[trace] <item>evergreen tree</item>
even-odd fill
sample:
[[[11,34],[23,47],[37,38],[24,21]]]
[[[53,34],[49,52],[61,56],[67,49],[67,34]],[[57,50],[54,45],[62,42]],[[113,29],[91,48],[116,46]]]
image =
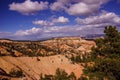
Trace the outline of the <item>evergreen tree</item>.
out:
[[[107,80],[120,80],[120,66],[119,68],[120,64],[120,33],[118,31],[115,26],[107,26],[104,31],[105,35],[104,38],[100,38],[96,40],[96,45],[97,47],[92,49],[92,53],[91,58],[94,59],[94,63],[95,63],[93,67],[89,67],[88,65],[88,67],[85,71],[85,73],[86,71],[88,76],[92,76],[91,80],[92,79],[93,80],[93,76],[95,78],[96,76],[97,80],[105,80],[103,79],[107,77]]]
[[[104,31],[105,35],[105,37],[103,38],[96,39],[96,42],[97,48],[94,48],[93,50],[93,54],[97,56],[98,56],[99,53],[99,56],[113,55],[114,54],[120,55],[120,34],[116,28],[115,26],[106,26]]]

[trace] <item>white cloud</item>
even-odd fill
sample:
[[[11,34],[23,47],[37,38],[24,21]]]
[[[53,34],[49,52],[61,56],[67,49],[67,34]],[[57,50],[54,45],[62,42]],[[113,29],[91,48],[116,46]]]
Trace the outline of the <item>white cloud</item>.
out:
[[[65,2],[62,0],[58,0],[55,2],[50,6],[51,10],[55,11],[59,11],[62,10],[66,12],[70,15],[85,15],[92,14],[96,12],[100,9],[102,5],[109,1],[110,0],[65,0]]]
[[[105,25],[103,26],[108,25],[120,25],[120,17],[114,13],[112,12],[103,12],[98,15],[96,16],[91,16],[84,19],[78,18],[76,18],[76,20],[78,24],[87,25]]]
[[[57,2],[66,3],[64,4],[71,2],[73,0],[57,0]]]
[[[17,33],[12,34],[14,33],[4,33],[0,34],[0,37],[3,38],[7,38],[17,40],[35,40],[46,39],[54,37],[70,36],[82,36],[95,33],[98,34],[99,34],[103,33],[103,29],[99,28],[93,28],[93,27],[91,28],[92,25],[82,26],[84,25],[66,25],[64,26],[58,26],[44,27],[40,28],[34,27],[30,29],[26,30],[20,30],[15,32]]]
[[[96,4],[100,5],[109,1],[110,0],[79,0],[77,1],[81,1],[88,4],[95,4],[98,5]]]
[[[82,2],[75,4],[69,7],[71,8],[67,9],[67,13],[71,15],[84,15],[91,14],[99,9],[99,6],[95,5],[91,4],[93,5],[89,5],[85,3]]]
[[[50,5],[50,9],[54,11],[56,11],[65,10],[66,8],[63,3],[59,2],[54,2],[54,3]]]
[[[63,11],[67,9],[67,6],[69,6],[69,3],[72,1],[68,0],[57,0],[57,1],[53,3],[50,5],[50,9],[54,11],[61,11],[62,10]]]
[[[15,35],[20,36],[27,36],[37,34],[43,31],[39,28],[32,27],[34,28],[27,30],[20,30],[15,33]]]
[[[48,2],[41,2],[43,1],[39,2],[35,1],[33,2],[30,0],[26,0],[25,2],[21,3],[13,3],[9,5],[9,10],[11,10],[16,11],[25,15],[33,14],[39,11],[44,10],[48,8]]]
[[[57,18],[52,18],[52,20],[51,21],[43,20],[39,20],[33,21],[33,24],[41,26],[52,26],[58,23],[65,23],[69,22],[69,19],[64,17],[65,16],[61,16]]]
[[[78,0],[76,4],[71,5],[67,10],[67,13],[71,15],[85,15],[92,14],[96,12],[100,9],[102,5],[109,1],[110,0]]]
[[[26,39],[30,40],[34,40],[46,38],[57,37],[64,36],[68,36],[72,35],[70,36],[77,34],[77,30],[78,31],[81,29],[77,26],[73,26],[75,27],[69,25],[67,26],[56,26],[50,27],[38,28],[34,27],[30,29],[26,30],[21,30],[17,31],[14,35],[16,40],[17,39],[21,39],[28,40]]]
[[[55,37],[70,36],[79,36],[83,35],[83,36],[88,34],[92,34],[93,32],[97,34],[103,33],[102,32],[101,28],[97,29],[98,28],[92,28],[87,26],[86,28],[86,26],[74,25],[66,25],[64,26],[54,26],[50,27],[38,28],[33,27],[33,28],[27,30],[17,31],[15,34],[15,35],[14,39],[18,39],[29,40],[34,40],[43,39]]]
[[[53,19],[52,22],[55,23],[65,23],[69,22],[69,19],[64,17],[65,16],[61,16],[59,17],[57,18],[59,19]]]
[[[27,0],[25,2],[21,3],[13,3],[9,5],[9,9],[15,11],[19,12],[26,15],[33,14],[39,11],[43,10],[48,9],[48,6],[51,10],[56,11],[64,11],[68,13],[70,15],[85,15],[92,14],[96,12],[100,9],[102,5],[109,1],[110,0],[57,0],[56,2],[52,3],[49,5],[49,3],[47,2],[40,1],[42,2],[35,1]]]
[[[112,24],[110,25],[117,24],[115,25],[120,25],[120,17],[114,13],[110,12],[103,12],[98,15],[96,16],[91,16],[84,19],[78,18],[76,20],[78,24],[79,25],[73,25],[57,26],[54,25],[50,27],[42,27],[38,28],[34,27],[30,29],[26,30],[20,30],[15,33],[16,34],[4,33],[0,33],[0,37],[3,38],[7,38],[21,40],[37,40],[49,38],[54,37],[70,36],[84,36],[90,34],[103,34],[104,26],[108,25]],[[39,24],[43,24],[44,23],[46,26],[46,22],[45,24],[43,20],[43,23],[41,22],[39,22]],[[118,29],[119,31],[120,29],[120,28]],[[58,17],[57,19],[59,19]]]
[[[43,20],[36,20],[38,21],[33,21],[33,24],[43,26],[53,26],[54,24],[55,23]]]

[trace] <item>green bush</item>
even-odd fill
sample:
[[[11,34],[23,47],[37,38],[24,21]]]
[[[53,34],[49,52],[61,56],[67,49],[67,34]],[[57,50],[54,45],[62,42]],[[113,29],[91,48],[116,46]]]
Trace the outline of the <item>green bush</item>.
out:
[[[44,75],[44,78],[42,74],[40,76],[40,80],[76,80],[76,77],[74,73],[73,72],[69,75],[64,71],[66,70],[58,69],[60,68],[56,69],[56,71],[55,75]]]
[[[22,70],[15,70],[14,68],[12,69],[11,70],[9,74],[14,77],[22,77],[23,75],[23,74]]]

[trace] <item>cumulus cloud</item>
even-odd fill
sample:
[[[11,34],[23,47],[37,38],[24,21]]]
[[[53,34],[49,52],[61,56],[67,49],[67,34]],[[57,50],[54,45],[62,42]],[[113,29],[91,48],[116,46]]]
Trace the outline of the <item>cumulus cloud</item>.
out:
[[[58,23],[65,23],[69,22],[69,19],[64,17],[65,16],[61,16],[57,18],[53,18],[51,21],[43,20],[39,20],[33,21],[33,24],[41,26],[52,26]]]
[[[58,11],[62,10],[63,11],[67,9],[67,6],[71,5],[69,3],[72,1],[68,0],[57,0],[57,1],[53,3],[50,5],[50,9],[54,11]]]
[[[64,11],[68,13],[70,15],[85,15],[92,14],[98,11],[101,7],[101,5],[102,5],[109,1],[110,0],[57,0],[53,3],[50,4],[50,6],[48,2],[46,2],[40,1],[42,2],[34,1],[34,2],[30,0],[26,0],[25,2],[21,3],[13,3],[9,5],[9,10],[11,10],[19,12],[26,15],[33,14],[39,11],[44,10],[49,8],[54,11]]]
[[[98,5],[96,4],[100,5],[109,1],[110,0],[79,0],[77,1],[81,1],[88,4],[95,4]]]
[[[24,36],[28,36],[40,33],[42,32],[41,28],[37,28],[33,27],[32,29],[26,30],[20,30],[15,33],[15,35]]]
[[[50,10],[56,11],[65,10],[66,8],[63,3],[59,2],[54,2],[56,3],[51,4],[50,8],[52,9]]]
[[[98,14],[93,16],[89,16],[85,18],[77,18],[75,19],[77,23],[77,25],[70,25],[60,26],[56,26],[54,25],[58,23],[70,22],[69,21],[69,19],[62,16],[61,16],[57,18],[52,18],[51,21],[47,21],[43,20],[34,21],[33,23],[37,25],[41,25],[45,26],[46,24],[46,26],[50,23],[51,23],[55,24],[51,26],[52,27],[45,27],[37,28],[33,27],[32,29],[19,31],[16,32],[16,36],[21,36],[22,38],[20,39],[39,39],[48,38],[55,37],[70,36],[82,36],[90,34],[103,34],[104,26],[111,25],[120,25],[120,17],[116,14],[112,12],[108,12],[104,11]]]
[[[103,12],[98,15],[96,16],[91,16],[84,19],[78,18],[76,18],[76,22],[79,24],[84,25],[89,25],[100,26],[105,25],[103,26],[108,25],[120,25],[120,17],[114,13],[112,12]]]
[[[102,28],[92,28],[87,26],[75,25],[67,25],[63,26],[58,26],[44,27],[40,28],[38,27],[34,27],[30,29],[24,30],[19,30],[15,32],[17,33],[0,33],[0,37],[3,38],[7,38],[15,40],[35,40],[46,39],[54,37],[58,37],[69,36],[83,36],[89,34],[95,33],[97,34],[101,34],[103,30],[100,29]]]
[[[35,1],[34,2],[30,0],[26,0],[25,2],[21,3],[14,3],[13,1],[13,3],[9,5],[9,10],[16,11],[25,15],[33,14],[39,11],[43,10],[48,9],[48,2],[41,2],[43,1],[39,2]]]
[[[85,15],[92,14],[98,11],[101,7],[101,5],[106,3],[107,2],[109,1],[107,0],[78,0],[77,3],[72,5],[66,10],[68,14],[73,15]]]
[[[55,23],[44,20],[36,20],[38,21],[33,21],[33,24],[41,26],[53,26],[54,24]]]
[[[66,12],[70,15],[85,15],[92,14],[98,11],[101,7],[101,5],[102,5],[109,1],[110,0],[65,0],[65,2],[62,1],[62,0],[58,0],[55,2],[50,6],[51,10],[56,11],[64,10]]]
[[[102,32],[102,30],[99,30],[102,28],[96,29],[98,28],[92,28],[94,29],[85,26],[75,25],[66,25],[64,26],[55,26],[43,28],[38,28],[34,27],[30,29],[26,30],[17,31],[14,35],[15,35],[15,38],[14,39],[29,40],[36,40],[49,38],[56,37],[71,36],[83,36],[88,34],[92,34],[93,32],[97,34],[103,33]]]
[[[89,5],[85,3],[81,2],[78,3],[71,6],[69,7],[71,8],[67,9],[67,13],[71,15],[86,15],[91,14],[98,10],[99,8],[99,6],[97,5],[92,5],[94,4]]]
[[[64,17],[65,16],[61,16],[56,19],[53,19],[52,22],[55,23],[65,23],[69,22],[69,19]]]
[[[38,28],[34,27],[30,29],[26,30],[20,30],[18,31],[14,34],[15,38],[16,39],[30,40],[28,39],[32,40],[42,39],[45,38],[43,39],[48,38],[54,37],[67,36],[71,36],[77,34],[77,31],[80,30],[82,30],[77,26],[73,26],[75,27],[68,25],[66,26],[56,26],[48,27],[44,28],[46,27],[40,28]]]

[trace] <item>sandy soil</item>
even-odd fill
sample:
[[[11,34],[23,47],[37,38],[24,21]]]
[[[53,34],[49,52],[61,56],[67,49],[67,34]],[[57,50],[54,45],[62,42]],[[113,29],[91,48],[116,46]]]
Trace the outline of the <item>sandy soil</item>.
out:
[[[77,64],[72,64],[72,62],[65,57],[63,56],[65,55],[54,55],[56,56],[42,57],[12,57],[8,56],[4,57],[0,57],[0,68],[4,69],[8,74],[12,68],[18,68],[22,70],[23,70],[24,74],[25,74],[27,79],[32,80],[39,80],[40,75],[41,73],[44,74],[55,74],[56,69],[58,68],[63,69],[69,74],[72,72],[74,72],[77,77],[77,78],[81,76],[83,72],[82,73],[83,67],[81,65]],[[14,78],[13,80],[15,80]],[[18,80],[17,78],[16,80]]]

